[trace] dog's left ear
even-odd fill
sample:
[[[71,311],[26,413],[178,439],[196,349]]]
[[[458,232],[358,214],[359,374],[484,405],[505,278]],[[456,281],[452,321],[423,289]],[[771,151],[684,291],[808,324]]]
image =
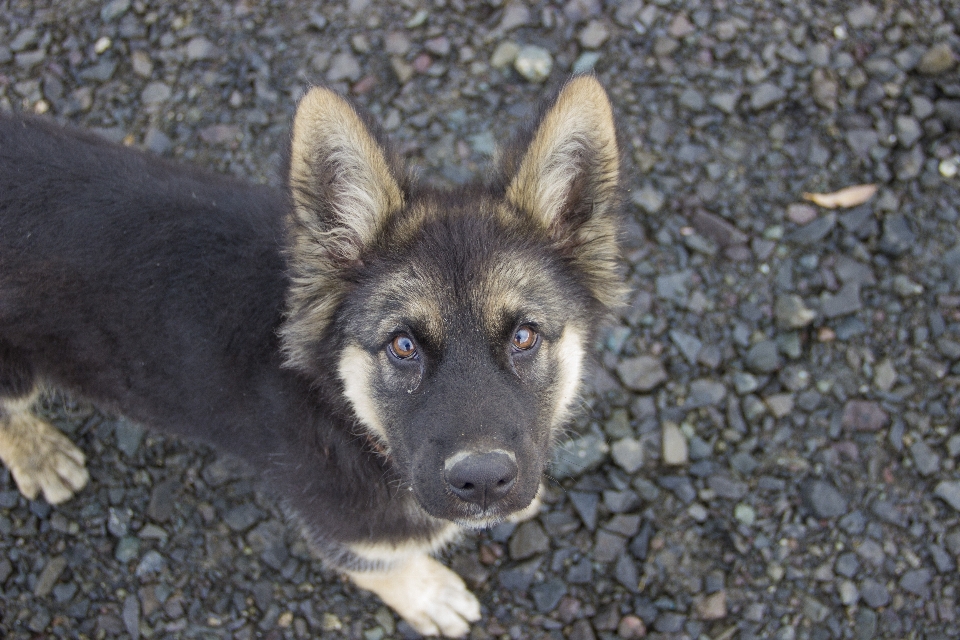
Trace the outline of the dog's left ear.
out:
[[[373,124],[368,122],[343,98],[329,89],[315,86],[300,100],[294,120],[291,151],[289,180],[294,202],[294,213],[303,232],[314,234],[320,250],[331,258],[349,261],[358,259],[365,248],[370,245],[391,214],[402,208],[404,201],[402,172],[397,161],[378,135]]]
[[[399,162],[381,137],[375,125],[368,121],[346,100],[331,90],[315,86],[300,100],[294,120],[291,147],[289,181],[293,207],[288,226],[288,267],[291,278],[287,301],[287,315],[281,334],[287,364],[299,368],[310,368],[315,344],[320,340],[346,290],[345,280],[350,269],[362,263],[365,252],[376,243],[379,234],[392,216],[404,206],[407,178]]]
[[[616,264],[617,259],[619,152],[612,109],[604,89],[593,76],[579,76],[570,81],[562,88],[553,104],[543,113],[524,146],[505,155],[500,169],[509,179],[505,194],[508,202],[538,224],[563,254],[572,260],[598,302],[609,309],[621,304],[624,289]]]

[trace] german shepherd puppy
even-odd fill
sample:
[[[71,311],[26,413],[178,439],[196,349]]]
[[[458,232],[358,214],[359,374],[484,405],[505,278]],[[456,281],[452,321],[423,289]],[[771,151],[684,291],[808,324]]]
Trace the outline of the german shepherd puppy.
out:
[[[582,364],[599,322],[621,299],[622,283],[616,265],[618,150],[610,103],[594,77],[573,78],[503,159],[491,184],[445,192],[416,186],[373,124],[330,89],[312,88],[299,102],[293,127],[287,191],[255,186],[175,165],[36,118],[0,116],[0,455],[24,495],[61,503],[87,483],[84,454],[52,425],[30,411],[42,384],[64,389],[163,432],[203,440],[246,461],[266,481],[321,555],[361,587],[375,592],[422,634],[464,635],[480,616],[479,603],[455,574],[430,556],[466,527],[485,527],[531,507],[557,434],[569,416],[580,386]]]

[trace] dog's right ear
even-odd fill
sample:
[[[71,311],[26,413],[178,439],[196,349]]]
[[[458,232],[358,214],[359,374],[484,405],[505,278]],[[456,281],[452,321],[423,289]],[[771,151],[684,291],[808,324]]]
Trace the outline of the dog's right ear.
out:
[[[398,161],[381,139],[374,125],[368,122],[343,98],[331,90],[315,86],[300,100],[293,123],[289,180],[293,209],[289,222],[288,267],[291,279],[287,302],[287,317],[281,333],[288,365],[298,367],[307,364],[313,346],[321,337],[345,291],[344,271],[361,263],[365,250],[372,245],[391,217],[404,206],[407,181]]]

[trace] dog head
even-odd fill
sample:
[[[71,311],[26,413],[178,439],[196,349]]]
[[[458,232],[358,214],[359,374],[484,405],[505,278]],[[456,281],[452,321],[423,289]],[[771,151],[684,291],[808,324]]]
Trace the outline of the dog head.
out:
[[[598,321],[622,299],[623,287],[616,265],[618,151],[611,108],[605,93],[593,77],[574,78],[502,159],[495,184],[450,193],[414,187],[375,127],[337,94],[314,87],[300,102],[294,124],[290,170],[293,209],[290,218],[288,255],[291,283],[282,339],[287,364],[323,381],[334,372],[358,425],[380,445],[421,507],[430,515],[470,526],[488,525],[528,506],[535,496],[556,434],[568,418],[579,389],[583,362]]]

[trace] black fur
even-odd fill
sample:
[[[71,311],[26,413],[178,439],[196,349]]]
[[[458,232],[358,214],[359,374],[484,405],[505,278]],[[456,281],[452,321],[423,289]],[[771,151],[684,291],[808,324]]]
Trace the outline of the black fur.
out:
[[[277,334],[282,318],[287,281],[282,253],[287,195],[272,188],[255,186],[167,162],[40,119],[0,116],[0,392],[11,398],[30,391],[34,375],[159,430],[206,441],[247,461],[274,489],[302,521],[321,553],[343,568],[359,568],[344,542],[425,539],[438,526],[433,520],[409,518],[408,496],[394,496],[384,459],[371,452],[368,441],[342,425],[352,422],[308,380],[282,366]]]

